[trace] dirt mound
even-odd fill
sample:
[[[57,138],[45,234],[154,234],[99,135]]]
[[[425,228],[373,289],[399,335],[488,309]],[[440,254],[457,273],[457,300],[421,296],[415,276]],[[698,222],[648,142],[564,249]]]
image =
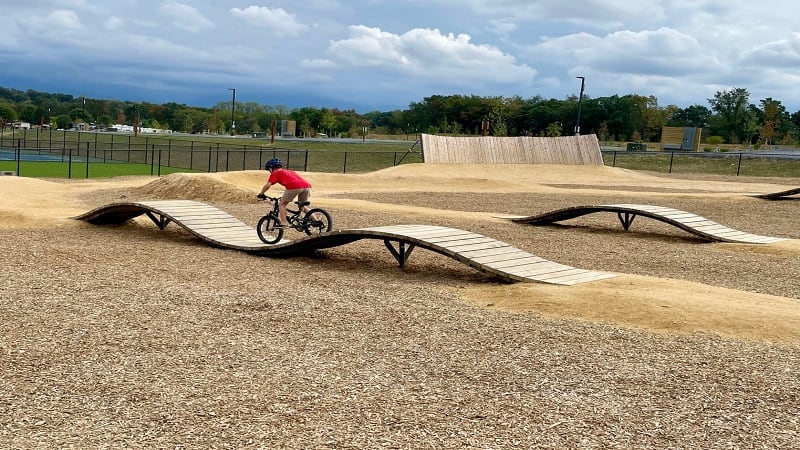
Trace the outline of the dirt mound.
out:
[[[185,199],[201,201],[212,203],[241,203],[252,202],[256,192],[222,181],[217,178],[204,174],[193,174],[177,173],[165,176],[140,187],[134,189],[135,193],[160,199]]]
[[[655,177],[624,169],[604,166],[588,165],[526,164],[459,164],[423,163],[396,166],[371,172],[371,176],[399,176],[412,177],[429,176],[441,179],[468,178],[491,179],[509,182],[542,183],[595,180],[606,182],[613,180],[638,181],[642,180],[653,181]]]

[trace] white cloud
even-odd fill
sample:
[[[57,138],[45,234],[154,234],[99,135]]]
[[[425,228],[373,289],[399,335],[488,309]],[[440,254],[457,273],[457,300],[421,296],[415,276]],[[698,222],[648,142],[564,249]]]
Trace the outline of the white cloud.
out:
[[[309,96],[360,100],[370,108],[401,107],[433,94],[514,95],[562,98],[579,92],[578,76],[586,76],[586,94],[593,97],[630,94],[657,95],[660,104],[704,104],[720,87],[741,87],[750,90],[753,99],[778,98],[793,112],[800,108],[800,32],[797,27],[800,3],[783,0],[658,0],[654,1],[560,0],[329,0],[250,2],[168,0],[31,0],[5,3],[0,38],[1,57],[0,86],[63,92],[65,77],[81,90],[81,95],[108,96],[105,92],[90,93],[86,87],[111,83],[130,85],[129,92],[145,95],[147,86],[163,86],[164,101],[193,101],[169,97],[171,92],[202,93],[236,85],[246,97],[248,85],[268,102],[273,91],[298,93],[297,104]],[[70,74],[57,81],[50,78],[52,73]]]
[[[106,20],[104,24],[104,28],[111,30],[120,29],[124,24],[124,20],[119,17],[115,16],[111,16]]]
[[[410,60],[403,54],[403,44],[400,36],[387,32],[383,32],[379,29],[360,25],[350,27],[350,38],[330,43],[329,52],[336,60],[343,64],[354,66],[381,66],[388,65],[396,67],[410,64]]]
[[[586,33],[582,33],[546,40],[534,47],[531,51],[542,60],[552,59],[555,64],[567,66],[583,66],[595,71],[613,73],[649,73],[657,76],[676,75],[721,70],[721,66],[714,56],[707,54],[697,40],[690,36],[669,28],[662,28],[657,30],[636,32],[628,31],[619,31],[601,37]]]
[[[502,36],[506,36],[517,29],[519,27],[515,22],[508,19],[496,19],[490,21],[489,30],[494,33]]]
[[[63,10],[54,10],[41,21],[41,25],[46,27],[62,29],[63,30],[78,30],[83,28],[81,21],[77,14],[73,11]]]
[[[454,84],[459,84],[466,80],[528,83],[535,75],[535,71],[526,65],[517,63],[514,57],[488,45],[476,45],[471,42],[471,36],[464,34],[443,34],[437,29],[413,29],[401,35],[384,32],[379,29],[360,25],[349,27],[350,35],[347,39],[331,42],[328,52],[332,59],[343,65],[354,67],[379,67],[384,71],[398,71],[402,74],[410,74],[425,78],[439,78],[447,75]]]
[[[749,65],[751,64],[756,66],[763,65],[776,66],[793,70],[794,71],[800,71],[800,33],[795,32],[790,34],[787,38],[757,46],[747,51],[742,54],[741,62]]]
[[[195,8],[191,6],[180,3],[173,2],[169,2],[159,7],[159,13],[167,17],[175,27],[182,29],[191,33],[197,33],[212,27],[215,25]]]
[[[612,2],[605,0],[574,0],[570,1],[556,0],[441,0],[441,3],[450,4],[454,8],[468,8],[478,15],[483,16],[490,20],[501,20],[506,23],[556,22],[588,25],[602,29],[618,28],[622,23],[634,23],[647,24],[664,18],[666,14],[661,2],[642,2],[638,0],[616,0]]]
[[[281,8],[273,8],[258,6],[250,6],[245,9],[233,8],[229,11],[233,16],[242,20],[252,25],[263,28],[264,30],[280,36],[297,36],[305,30],[307,26],[297,21],[293,15]]]

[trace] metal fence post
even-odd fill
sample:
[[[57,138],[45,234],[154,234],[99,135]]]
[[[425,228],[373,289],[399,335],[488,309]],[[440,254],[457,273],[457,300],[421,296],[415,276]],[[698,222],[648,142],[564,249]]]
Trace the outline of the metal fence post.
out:
[[[88,179],[89,177],[89,158],[90,160],[89,153],[90,144],[88,141],[86,144],[86,157],[85,174],[85,178]],[[96,153],[96,148],[95,151]]]
[[[151,159],[150,166],[151,164],[150,176],[154,175],[155,169],[154,165],[155,159],[155,144],[153,144],[151,152]],[[147,144],[145,144],[145,155],[147,155]]]
[[[21,149],[19,141],[17,143],[15,154],[16,163],[17,167],[17,175],[21,175],[20,171],[21,163],[20,165],[21,157]]]
[[[671,154],[669,165],[669,172],[667,173],[672,173],[673,162],[674,156],[674,152],[669,153]]]
[[[740,175],[740,171],[742,160],[742,154],[741,152],[739,153],[737,169],[736,174],[738,176]]]

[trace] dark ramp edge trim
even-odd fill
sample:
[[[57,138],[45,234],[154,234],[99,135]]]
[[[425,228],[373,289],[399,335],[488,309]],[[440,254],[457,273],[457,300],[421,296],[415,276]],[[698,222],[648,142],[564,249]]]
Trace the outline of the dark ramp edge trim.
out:
[[[779,200],[800,198],[800,197],[792,197],[796,195],[800,195],[800,187],[799,187],[771,193],[759,194],[754,194],[751,196],[755,197],[770,200]]]

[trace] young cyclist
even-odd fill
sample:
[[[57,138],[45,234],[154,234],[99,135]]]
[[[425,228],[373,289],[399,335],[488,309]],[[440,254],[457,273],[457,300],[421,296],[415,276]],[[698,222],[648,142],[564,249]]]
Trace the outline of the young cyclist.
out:
[[[260,199],[266,199],[265,192],[269,190],[272,185],[279,184],[283,186],[285,190],[279,201],[279,219],[281,223],[275,226],[282,227],[288,226],[287,215],[287,205],[296,198],[301,202],[308,201],[311,191],[311,184],[294,171],[282,168],[282,160],[274,158],[265,163],[265,170],[270,172],[269,178],[257,196]],[[306,213],[309,209],[304,205],[301,210]]]

